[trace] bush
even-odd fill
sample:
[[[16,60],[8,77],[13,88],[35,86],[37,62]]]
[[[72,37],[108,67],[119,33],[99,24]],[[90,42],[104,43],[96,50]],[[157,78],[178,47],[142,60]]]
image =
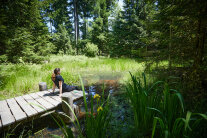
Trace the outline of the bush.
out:
[[[83,55],[85,53],[85,49],[84,49],[86,46],[88,42],[89,44],[90,40],[88,39],[83,39],[85,40],[80,40],[78,41],[78,45],[76,46],[78,49],[78,54]]]
[[[6,63],[8,59],[8,57],[4,54],[5,55],[0,55],[0,63]]]
[[[91,57],[95,57],[98,53],[98,49],[97,45],[96,45],[92,43],[88,42],[86,45],[85,49],[84,50],[86,56]]]

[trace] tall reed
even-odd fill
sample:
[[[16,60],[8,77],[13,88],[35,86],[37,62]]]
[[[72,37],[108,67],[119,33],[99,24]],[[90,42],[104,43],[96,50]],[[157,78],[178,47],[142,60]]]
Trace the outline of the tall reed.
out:
[[[132,82],[127,85],[127,96],[129,99],[133,109],[134,114],[135,132],[135,133],[133,134],[142,136],[149,135],[151,132],[152,125],[151,122],[153,122],[153,117],[156,113],[153,111],[148,109],[148,107],[159,107],[160,102],[161,100],[161,96],[159,92],[159,89],[155,88],[157,86],[163,82],[158,82],[152,85],[152,87],[149,87],[147,84],[145,74],[142,74],[143,84],[140,79],[130,73]],[[155,92],[150,92],[153,90],[155,90]]]
[[[188,111],[185,116],[184,101],[180,93],[174,89],[170,89],[168,84],[160,81],[154,83],[150,88],[147,84],[146,79],[143,73],[142,76],[143,82],[138,78],[130,73],[132,82],[127,85],[127,96],[129,99],[133,109],[134,115],[134,132],[131,136],[142,137],[148,136],[154,137],[177,138],[186,137],[190,137],[192,133],[193,129],[197,127],[202,119],[207,120],[206,114],[196,113],[192,113]]]

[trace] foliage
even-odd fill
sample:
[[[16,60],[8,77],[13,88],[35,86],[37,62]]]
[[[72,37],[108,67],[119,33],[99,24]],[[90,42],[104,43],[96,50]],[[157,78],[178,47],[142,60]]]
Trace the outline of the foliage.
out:
[[[39,58],[39,56],[45,56],[49,54],[52,47],[52,45],[49,41],[46,25],[43,22],[40,14],[41,2],[37,0],[33,0],[29,2],[25,1],[19,1],[15,0],[11,2],[6,1],[1,4],[1,11],[2,16],[0,24],[1,28],[1,36],[3,36],[0,40],[2,52],[0,53],[6,55],[9,62],[18,63],[20,58],[25,62],[38,62],[43,58]]]
[[[103,89],[102,96],[94,96],[94,100],[95,98],[97,101],[97,111],[98,112],[94,111],[94,103],[92,96],[91,99],[91,110],[88,110],[86,99],[85,91],[84,88],[82,80],[81,81],[82,87],[84,99],[84,102],[86,114],[85,127],[85,131],[86,137],[93,137],[97,138],[101,137],[102,138],[107,137],[107,130],[109,126],[110,119],[109,106],[109,94],[107,99],[105,102],[104,95],[104,86]],[[94,116],[94,113],[96,113],[96,116]]]
[[[124,0],[124,7],[123,5],[124,10],[122,11],[118,9],[115,18],[115,20],[112,26],[113,28],[111,44],[112,50],[112,56],[119,56],[123,55],[128,56],[132,56],[131,50],[135,50],[139,48],[146,47],[148,46],[148,39],[149,35],[151,32],[151,30],[147,30],[147,24],[146,22],[151,19],[149,18],[150,12],[154,10],[154,7],[149,3],[143,0],[138,1],[136,0],[130,1],[126,0],[125,2]]]
[[[7,55],[5,54],[3,55],[1,55],[0,58],[0,63],[6,63],[8,59]]]
[[[65,27],[66,26],[60,25],[59,28],[58,32],[53,35],[53,43],[55,44],[56,48],[55,53],[58,53],[63,52],[63,54],[74,54],[75,52],[71,44],[70,38]]]
[[[22,28],[18,28],[14,34],[14,38],[10,40],[9,44],[10,44],[7,51],[8,55],[8,59],[13,62],[16,63],[18,63],[19,58],[22,57],[28,58],[30,56],[34,55],[32,43],[32,36],[30,32],[26,29]]]
[[[199,127],[199,124],[201,124],[201,121],[205,119],[206,120],[207,120],[207,116],[206,114],[196,113],[192,113],[189,111],[188,111],[185,118],[180,117],[176,118],[171,126],[171,128],[165,123],[165,119],[158,117],[154,117],[153,125],[152,138],[154,137],[156,126],[157,128],[157,121],[159,122],[160,126],[158,128],[160,132],[156,132],[163,137],[167,138],[168,137],[172,138],[181,137],[191,137],[193,132],[192,127],[194,129]],[[192,128],[190,127],[191,124]],[[196,117],[193,117],[194,116]]]
[[[97,45],[96,45],[92,43],[88,42],[86,45],[84,52],[86,56],[91,57],[95,57],[98,53],[98,49]]]
[[[156,114],[147,108],[150,107],[158,108],[161,101],[161,95],[159,89],[156,88],[159,83],[161,83],[162,82],[158,82],[152,85],[152,87],[147,86],[145,75],[143,73],[143,77],[144,83],[142,84],[141,80],[137,78],[131,74],[132,83],[127,85],[127,96],[130,100],[130,103],[132,106],[134,114],[134,120],[135,126],[134,131],[134,135],[140,135],[144,136],[149,134],[152,127],[151,121],[152,123],[153,119],[153,117]],[[153,89],[154,91],[154,92],[152,91]]]
[[[164,87],[160,87],[160,82],[154,83],[151,87],[147,86],[145,75],[143,73],[143,82],[142,84],[139,78],[138,80],[135,76],[131,75],[132,84],[128,84],[127,89],[127,96],[129,99],[133,109],[134,115],[135,126],[134,127],[134,132],[132,135],[146,136],[152,133],[152,137],[156,136],[157,137],[191,137],[193,130],[192,132],[191,125],[193,129],[198,127],[202,119],[207,119],[206,114],[196,113],[191,113],[189,110],[186,114],[186,117],[184,118],[185,113],[184,110],[184,102],[182,97],[180,93],[173,89],[170,89],[167,83],[164,83]],[[201,116],[196,118],[191,117],[190,115]],[[157,126],[157,122],[159,122],[159,126]],[[157,129],[159,131],[154,131]]]

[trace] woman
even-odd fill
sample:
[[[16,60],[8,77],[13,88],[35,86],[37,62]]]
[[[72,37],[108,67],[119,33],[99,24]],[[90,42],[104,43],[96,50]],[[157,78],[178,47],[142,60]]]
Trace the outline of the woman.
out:
[[[60,68],[55,68],[53,75],[52,73],[53,88],[53,93],[55,90],[56,85],[59,89],[60,95],[59,96],[61,97],[63,92],[69,92],[73,90],[77,90],[77,87],[73,86],[70,86],[64,83],[64,80],[60,74]]]

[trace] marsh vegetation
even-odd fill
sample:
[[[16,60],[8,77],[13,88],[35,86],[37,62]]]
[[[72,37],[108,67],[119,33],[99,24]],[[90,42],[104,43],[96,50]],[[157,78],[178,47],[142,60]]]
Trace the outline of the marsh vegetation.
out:
[[[83,86],[90,96],[81,101],[82,110],[86,116],[81,120],[76,120],[73,125],[66,124],[58,114],[53,114],[54,119],[59,123],[58,132],[48,129],[52,126],[49,124],[38,130],[27,124],[18,130],[19,137],[35,136],[37,133],[44,137],[49,136],[42,133],[47,132],[61,136],[70,137],[76,136],[83,137],[162,137],[168,138],[181,137],[207,137],[206,105],[207,101],[207,51],[206,47],[207,23],[207,0],[178,0],[174,1],[156,0],[42,0],[14,0],[0,2],[0,100],[4,100],[12,97],[19,96],[38,91],[38,82],[47,82],[48,89],[52,87],[51,74],[55,68],[60,68],[62,76],[67,84],[72,85]],[[2,137],[15,137],[13,129],[7,133]],[[97,97],[103,100],[99,103],[97,101]],[[82,78],[83,84],[80,83]],[[105,86],[103,90],[103,83]]]

